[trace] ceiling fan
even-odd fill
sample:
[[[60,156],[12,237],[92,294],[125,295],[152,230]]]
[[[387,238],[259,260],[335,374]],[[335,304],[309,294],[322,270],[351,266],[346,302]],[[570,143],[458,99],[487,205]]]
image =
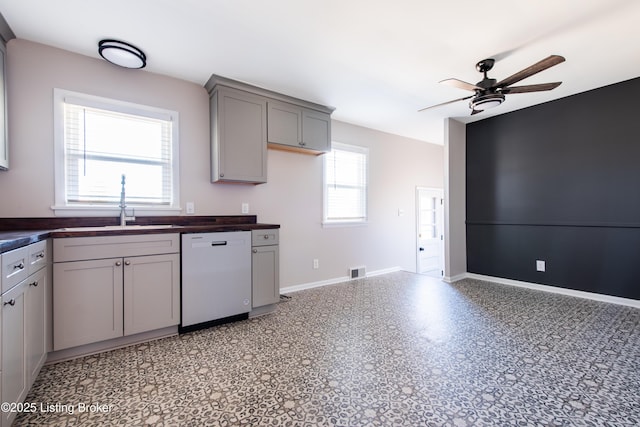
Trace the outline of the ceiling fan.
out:
[[[496,79],[489,78],[487,74],[493,67],[495,60],[490,58],[482,60],[476,64],[476,70],[484,74],[484,79],[475,84],[468,83],[454,78],[447,79],[440,81],[440,83],[466,90],[475,92],[475,94],[465,97],[427,107],[420,109],[419,112],[464,100],[470,99],[469,106],[471,109],[471,115],[477,114],[487,109],[495,107],[501,104],[505,99],[505,95],[513,94],[553,90],[563,82],[557,82],[519,86],[511,86],[511,85],[542,71],[565,61],[564,57],[557,55],[552,55],[498,82]]]

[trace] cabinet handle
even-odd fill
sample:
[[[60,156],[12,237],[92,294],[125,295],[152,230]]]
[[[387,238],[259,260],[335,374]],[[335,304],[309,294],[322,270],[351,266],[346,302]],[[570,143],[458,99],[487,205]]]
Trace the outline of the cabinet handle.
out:
[[[46,255],[42,252],[38,254],[37,253],[36,258],[44,258],[45,256]]]
[[[30,282],[29,286],[37,287],[39,285],[38,281],[35,281],[31,283]]]
[[[220,173],[220,176],[221,178],[224,177],[224,173]]]
[[[115,265],[117,266],[121,266],[122,264],[122,262],[120,261],[116,261]]]
[[[12,299],[8,301],[3,303],[3,305],[7,306],[6,305],[14,306],[15,304],[15,299]]]
[[[24,263],[22,262],[18,264],[13,266],[13,268],[14,270],[19,269],[24,269]]]
[[[304,146],[302,147],[306,146],[306,143],[305,142],[300,142],[299,145]]]
[[[259,251],[257,249],[253,249],[252,251],[253,253],[257,253]]]
[[[128,260],[127,260],[123,263],[128,266],[129,265],[132,263]]]
[[[269,239],[269,235],[267,234],[266,234],[262,237],[266,240]]]

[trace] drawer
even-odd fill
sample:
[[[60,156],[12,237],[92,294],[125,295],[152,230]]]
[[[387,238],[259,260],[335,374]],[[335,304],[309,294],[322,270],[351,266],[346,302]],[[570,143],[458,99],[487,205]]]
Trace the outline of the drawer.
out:
[[[261,229],[259,230],[252,230],[252,246],[279,245],[279,229]]]
[[[47,249],[47,241],[41,241],[36,243],[35,243],[28,246],[28,274],[30,275],[34,273],[39,270],[47,264],[49,255]]]
[[[180,235],[176,233],[171,234],[125,235],[89,237],[57,238],[53,239],[53,263],[62,262],[134,256],[154,255],[180,252]]]
[[[6,292],[28,276],[28,260],[29,252],[28,247],[23,247],[1,254],[2,266],[2,293]]]

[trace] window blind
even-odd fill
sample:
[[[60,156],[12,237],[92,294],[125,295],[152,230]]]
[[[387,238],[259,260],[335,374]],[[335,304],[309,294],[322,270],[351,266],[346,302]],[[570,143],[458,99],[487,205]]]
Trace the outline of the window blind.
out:
[[[368,152],[366,148],[337,143],[333,143],[333,150],[325,155],[325,222],[364,222],[367,218]]]
[[[64,103],[65,188],[67,204],[118,204],[120,197],[121,174],[126,175],[126,201],[128,205],[170,205],[172,201],[173,184],[172,167],[172,120],[113,111],[82,105],[77,101]]]

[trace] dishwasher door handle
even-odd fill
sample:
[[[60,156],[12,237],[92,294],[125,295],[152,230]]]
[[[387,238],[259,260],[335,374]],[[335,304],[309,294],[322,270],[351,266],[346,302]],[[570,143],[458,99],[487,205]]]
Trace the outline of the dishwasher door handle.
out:
[[[211,246],[225,246],[227,245],[227,241],[213,241],[212,243],[211,241]]]

